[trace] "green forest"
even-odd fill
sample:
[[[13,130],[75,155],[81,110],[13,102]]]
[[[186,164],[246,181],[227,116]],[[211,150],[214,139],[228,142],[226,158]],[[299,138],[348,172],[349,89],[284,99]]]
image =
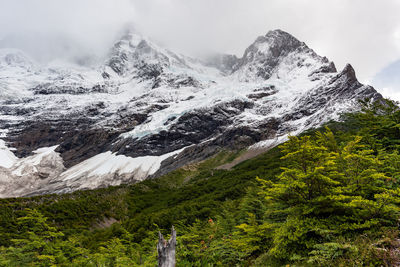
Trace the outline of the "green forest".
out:
[[[157,266],[157,245],[159,231],[168,237],[172,224],[177,232],[177,266],[394,266],[400,263],[400,239],[399,235],[400,203],[400,113],[397,103],[385,100],[379,103],[361,102],[362,108],[360,112],[342,115],[340,122],[330,122],[320,129],[309,131],[299,136],[290,136],[288,141],[255,158],[242,162],[230,170],[223,170],[216,167],[233,160],[244,151],[222,151],[212,158],[179,169],[159,178],[144,181],[140,183],[64,194],[0,200],[0,266]]]

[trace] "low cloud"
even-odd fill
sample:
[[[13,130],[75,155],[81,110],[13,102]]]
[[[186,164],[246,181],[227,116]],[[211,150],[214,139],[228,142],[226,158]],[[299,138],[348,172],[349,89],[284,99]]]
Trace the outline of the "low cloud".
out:
[[[0,0],[0,46],[23,49],[38,60],[46,61],[58,59],[71,59],[94,55],[99,56],[105,53],[127,25],[131,24],[133,20],[133,3],[129,0],[118,0],[114,1],[102,0],[16,0]]]
[[[0,40],[0,46],[12,46],[26,50],[35,57],[44,60],[83,57],[90,54],[102,56],[128,25],[134,25],[138,31],[175,50],[193,55],[201,55],[212,52],[223,52],[241,55],[246,47],[258,36],[277,28],[287,31],[306,43],[318,53],[332,59],[340,69],[348,62],[353,64],[361,81],[372,80],[373,75],[393,61],[400,58],[400,2],[396,0],[333,0],[329,1],[313,0],[171,0],[67,0],[0,0]]]
[[[399,60],[392,63],[383,69],[373,78],[372,83],[383,95],[389,97],[394,100],[400,101],[400,60]]]

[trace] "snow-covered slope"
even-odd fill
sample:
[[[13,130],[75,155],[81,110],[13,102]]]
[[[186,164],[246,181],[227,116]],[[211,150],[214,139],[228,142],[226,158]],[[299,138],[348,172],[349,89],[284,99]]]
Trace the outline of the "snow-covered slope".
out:
[[[189,163],[207,158],[222,148],[234,149],[267,145],[283,139],[290,133],[295,134],[333,119],[337,119],[341,113],[357,109],[357,100],[364,98],[379,99],[380,95],[371,87],[358,83],[352,66],[348,65],[338,73],[333,63],[317,54],[305,44],[284,31],[276,30],[260,37],[246,50],[242,58],[225,55],[220,56],[207,63],[174,53],[136,34],[128,34],[114,45],[107,60],[96,68],[54,65],[50,66],[39,66],[19,51],[9,50],[0,52],[0,136],[6,143],[0,142],[0,153],[1,197],[70,191],[137,181],[160,175]]]

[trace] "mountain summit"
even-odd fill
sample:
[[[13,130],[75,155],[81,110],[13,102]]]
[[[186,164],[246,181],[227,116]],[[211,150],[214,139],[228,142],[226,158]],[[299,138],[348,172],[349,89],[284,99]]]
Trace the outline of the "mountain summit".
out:
[[[201,161],[224,149],[242,149],[263,151],[285,140],[289,134],[297,134],[333,119],[338,119],[341,113],[358,110],[358,100],[366,98],[374,100],[382,98],[372,87],[363,85],[357,81],[353,68],[349,64],[340,73],[327,58],[318,55],[304,43],[284,31],[275,30],[257,38],[245,51],[243,57],[223,55],[207,63],[170,51],[135,33],[128,33],[112,47],[106,61],[95,68],[64,66],[40,66],[29,60],[20,51],[10,50],[0,52],[0,137],[0,197],[22,196],[49,193],[60,193],[135,182],[164,174],[188,164]]]

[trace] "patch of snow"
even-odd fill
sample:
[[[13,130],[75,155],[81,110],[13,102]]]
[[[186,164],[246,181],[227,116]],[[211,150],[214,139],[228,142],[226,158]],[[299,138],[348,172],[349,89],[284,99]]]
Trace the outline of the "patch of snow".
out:
[[[16,176],[21,176],[26,175],[30,173],[34,173],[38,171],[37,166],[38,165],[42,163],[45,158],[49,158],[58,157],[58,153],[55,152],[55,149],[59,146],[57,145],[58,146],[46,147],[40,148],[34,151],[33,150],[34,155],[24,158],[20,159],[17,161],[12,165],[13,169],[12,174]]]
[[[271,148],[283,143],[287,141],[288,139],[288,135],[282,135],[284,136],[280,136],[273,139],[269,139],[261,141],[253,145],[248,148],[249,150],[254,149],[267,148]]]
[[[159,156],[146,156],[133,158],[122,155],[118,155],[110,151],[99,154],[76,165],[66,171],[60,175],[60,179],[67,181],[73,179],[85,177],[85,178],[92,177],[100,177],[104,175],[111,174],[121,175],[126,174],[135,173],[138,175],[134,178],[137,180],[141,180],[154,173],[161,167],[161,162],[170,157],[178,154],[184,150],[184,148]]]
[[[4,141],[0,139],[0,167],[9,168],[13,165],[14,165],[18,158],[14,155],[6,145]]]
[[[46,147],[35,150],[34,155],[24,158],[17,158],[5,150],[0,149],[0,154],[5,151],[7,157],[11,157],[11,160],[7,166],[0,167],[0,197],[17,197],[29,194],[47,186],[49,182],[60,174],[64,169],[63,163],[62,159],[58,153],[54,151],[57,146]],[[4,149],[4,143],[0,142],[0,144]]]

